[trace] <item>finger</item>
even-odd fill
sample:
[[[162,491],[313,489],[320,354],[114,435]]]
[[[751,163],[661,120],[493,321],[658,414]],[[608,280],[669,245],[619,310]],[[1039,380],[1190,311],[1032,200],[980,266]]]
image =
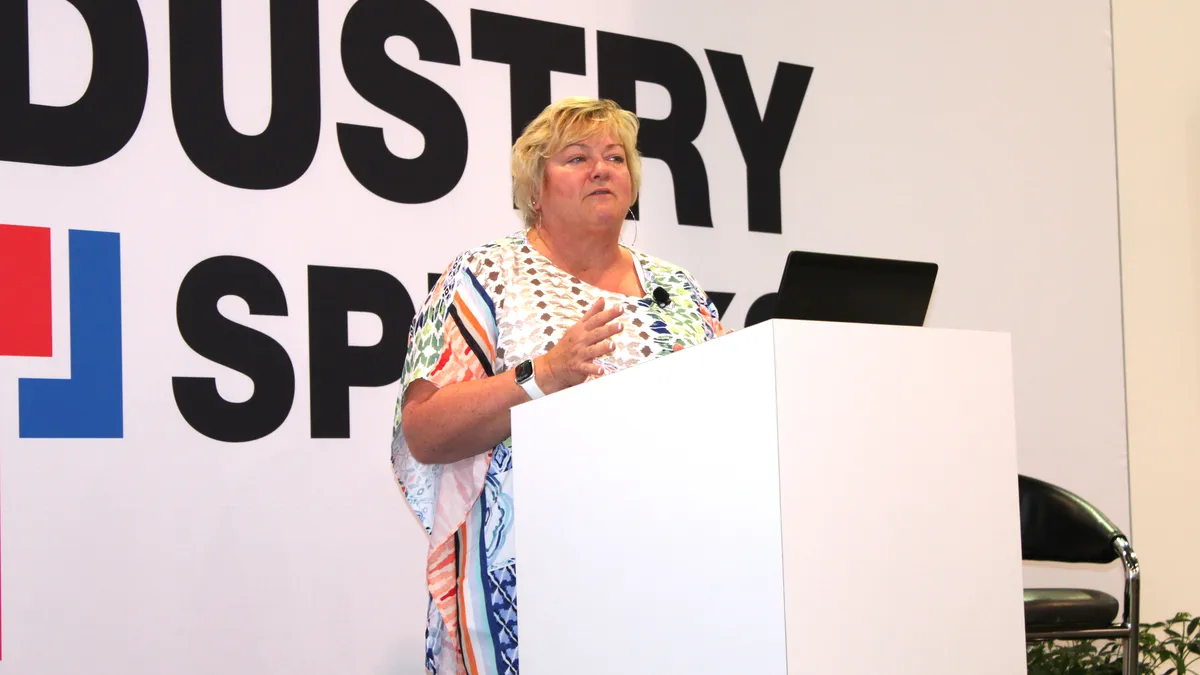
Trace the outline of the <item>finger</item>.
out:
[[[614,306],[593,316],[584,319],[585,324],[583,328],[590,330],[609,323],[624,313],[624,307],[620,304],[615,304]]]
[[[604,310],[605,303],[603,298],[598,298],[585,312],[581,320],[586,320],[600,313]]]
[[[595,376],[603,376],[605,371],[603,367],[593,361],[587,361],[579,365],[579,371],[586,376],[594,375]]]
[[[616,322],[595,328],[583,334],[580,339],[580,344],[583,346],[593,345],[609,338],[621,332],[623,329],[624,324],[620,322]]]
[[[609,339],[589,347],[583,351],[584,356],[590,361],[601,356],[611,353],[616,350],[615,343]]]
[[[604,308],[604,298],[599,298],[588,307],[578,321],[569,328],[568,331],[578,326],[582,326],[584,329],[588,329],[593,321],[598,317],[602,315]]]

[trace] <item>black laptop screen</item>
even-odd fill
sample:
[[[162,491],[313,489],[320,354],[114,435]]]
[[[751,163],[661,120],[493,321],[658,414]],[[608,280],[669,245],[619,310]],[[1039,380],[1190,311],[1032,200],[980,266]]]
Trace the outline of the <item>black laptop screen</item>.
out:
[[[779,289],[774,314],[774,318],[917,326],[923,325],[938,269],[935,263],[794,251],[789,254]]]

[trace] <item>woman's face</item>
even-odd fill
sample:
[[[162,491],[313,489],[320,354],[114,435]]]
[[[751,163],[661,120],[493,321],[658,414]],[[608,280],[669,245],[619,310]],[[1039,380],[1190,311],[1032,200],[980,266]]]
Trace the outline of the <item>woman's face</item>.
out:
[[[601,132],[592,137],[568,146],[547,160],[540,208],[543,225],[594,228],[620,228],[632,203],[632,183],[626,159],[626,152],[616,136],[608,132]]]

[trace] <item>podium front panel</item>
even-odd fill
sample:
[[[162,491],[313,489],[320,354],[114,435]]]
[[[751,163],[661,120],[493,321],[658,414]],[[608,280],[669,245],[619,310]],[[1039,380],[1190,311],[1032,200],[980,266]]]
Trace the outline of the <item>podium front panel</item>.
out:
[[[766,327],[737,333],[515,408],[513,454],[521,675],[743,674],[786,674],[772,332]]]
[[[1008,334],[906,327],[776,322],[780,472],[784,543],[788,662],[792,673],[931,675],[1014,675],[1026,672],[1013,386]],[[864,639],[871,645],[865,659],[846,659],[844,650],[828,647]]]

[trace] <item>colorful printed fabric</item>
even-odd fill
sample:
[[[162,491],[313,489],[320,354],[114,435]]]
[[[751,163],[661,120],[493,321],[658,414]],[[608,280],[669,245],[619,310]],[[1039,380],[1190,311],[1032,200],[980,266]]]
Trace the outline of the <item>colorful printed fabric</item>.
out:
[[[424,465],[411,458],[401,427],[402,394],[413,381],[423,378],[438,387],[502,373],[549,350],[598,298],[625,305],[624,330],[613,338],[616,350],[598,362],[608,374],[724,335],[716,307],[686,270],[631,249],[644,295],[633,297],[598,289],[561,270],[531,246],[522,231],[459,255],[437,282],[413,322],[393,425],[392,460],[395,476],[411,508],[430,538],[426,574],[430,597],[426,641],[426,670],[432,675],[518,675],[516,557],[513,537],[512,446],[510,437],[487,452],[447,465]],[[650,294],[657,288],[664,289],[672,302],[662,308]]]

